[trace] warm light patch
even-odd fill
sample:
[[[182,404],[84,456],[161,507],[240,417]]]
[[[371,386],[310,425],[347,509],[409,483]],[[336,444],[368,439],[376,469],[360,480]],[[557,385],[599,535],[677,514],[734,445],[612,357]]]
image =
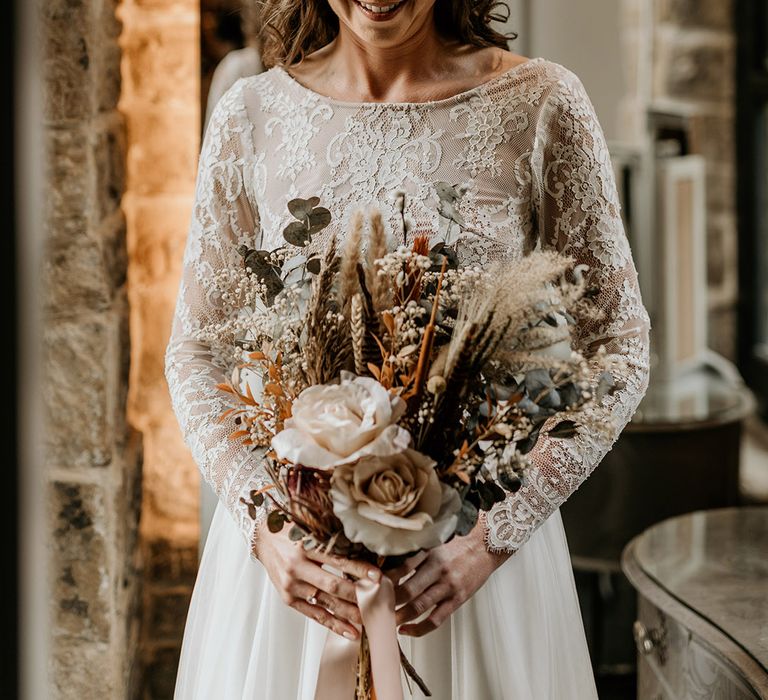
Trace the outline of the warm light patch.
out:
[[[162,538],[182,547],[194,546],[198,537],[198,473],[183,442],[171,407],[163,371],[164,358],[181,270],[182,253],[190,218],[200,138],[199,61],[199,3],[195,0],[123,0],[117,12],[124,23],[121,44],[123,49],[121,110],[127,122],[127,190],[123,203],[128,228],[130,328],[132,343],[128,419],[144,435],[143,507],[141,531],[145,543]]]

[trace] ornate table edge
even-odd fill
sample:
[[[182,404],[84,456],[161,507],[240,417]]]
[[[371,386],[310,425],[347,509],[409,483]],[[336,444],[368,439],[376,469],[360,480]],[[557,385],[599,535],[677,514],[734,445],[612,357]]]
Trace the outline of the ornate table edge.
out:
[[[676,620],[690,631],[702,644],[734,666],[745,678],[749,679],[749,683],[759,697],[768,699],[768,671],[748,652],[728,635],[702,616],[698,615],[663,587],[661,583],[641,569],[635,550],[641,535],[629,541],[622,553],[621,567],[624,574],[639,594],[665,614]]]

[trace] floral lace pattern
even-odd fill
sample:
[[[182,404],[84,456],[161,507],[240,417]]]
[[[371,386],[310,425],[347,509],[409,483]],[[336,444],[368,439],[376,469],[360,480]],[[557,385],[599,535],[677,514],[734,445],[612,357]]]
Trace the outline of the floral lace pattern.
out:
[[[166,353],[166,373],[176,413],[186,440],[203,475],[232,514],[252,549],[257,524],[248,516],[249,493],[266,482],[257,454],[227,437],[235,425],[217,419],[229,405],[227,395],[215,388],[232,371],[222,350],[230,340],[215,330],[236,310],[209,284],[213,273],[238,263],[237,245],[269,247],[280,245],[282,228],[291,220],[285,204],[292,198],[318,195],[333,214],[333,222],[313,244],[321,248],[330,235],[342,235],[348,218],[358,206],[376,204],[383,212],[393,246],[421,232],[446,231],[446,221],[437,215],[436,181],[465,186],[458,213],[466,223],[456,244],[463,262],[486,265],[520,257],[537,246],[553,246],[589,266],[603,318],[579,326],[574,340],[587,356],[601,346],[626,358],[625,387],[591,410],[621,417],[613,439],[633,413],[647,385],[649,325],[621,218],[609,155],[592,106],[579,80],[562,66],[536,58],[472,90],[444,100],[426,103],[354,104],[327,99],[303,87],[280,68],[238,81],[222,98],[213,113],[202,147],[194,206],[171,340]],[[517,550],[593,471],[613,442],[581,432],[569,440],[541,438],[532,456],[534,466],[525,486],[484,517],[488,548],[507,551]],[[389,196],[395,188],[406,192],[407,235]]]

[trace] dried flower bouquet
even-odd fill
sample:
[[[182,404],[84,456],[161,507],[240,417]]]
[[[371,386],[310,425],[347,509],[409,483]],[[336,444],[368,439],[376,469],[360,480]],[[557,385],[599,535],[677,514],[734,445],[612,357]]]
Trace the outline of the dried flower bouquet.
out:
[[[611,372],[620,360],[601,351],[588,359],[572,349],[571,330],[577,319],[595,317],[584,267],[555,252],[537,251],[522,259],[486,270],[458,264],[457,243],[416,234],[411,243],[389,252],[381,215],[355,215],[340,250],[334,238],[319,256],[305,255],[314,236],[331,222],[330,212],[316,198],[291,200],[288,207],[295,220],[284,229],[285,246],[271,252],[241,247],[242,269],[221,271],[215,281],[221,294],[241,311],[223,330],[232,340],[231,357],[235,365],[231,382],[219,387],[237,398],[227,415],[236,414],[239,429],[230,436],[261,452],[271,479],[265,490],[252,492],[247,507],[255,519],[258,507],[268,509],[267,527],[274,533],[290,522],[290,536],[307,546],[385,566],[395,566],[408,555],[470,532],[480,516],[524,484],[531,451],[544,431],[552,438],[573,437],[578,427],[574,414],[618,388]],[[452,205],[461,193],[446,183],[437,183],[441,198],[440,213],[453,226],[464,226]],[[371,680],[363,670],[358,679],[358,697],[369,697]],[[582,426],[591,431],[607,430],[609,425]]]

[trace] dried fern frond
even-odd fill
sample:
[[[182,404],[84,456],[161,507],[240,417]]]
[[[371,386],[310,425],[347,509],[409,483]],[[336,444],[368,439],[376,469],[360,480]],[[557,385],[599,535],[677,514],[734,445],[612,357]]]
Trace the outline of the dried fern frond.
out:
[[[339,305],[343,313],[348,313],[352,299],[359,289],[358,268],[360,261],[362,238],[364,219],[362,211],[356,211],[351,218],[349,231],[344,246],[339,277]]]
[[[360,293],[356,293],[351,297],[350,312],[350,330],[352,349],[356,374],[363,376],[366,372],[366,365],[364,355],[365,329],[365,320],[363,303],[363,299]]]
[[[325,384],[336,378],[342,369],[346,368],[350,355],[350,348],[348,328],[343,317],[339,312],[334,291],[334,286],[340,267],[340,260],[336,252],[336,239],[332,238],[325,252],[321,270],[314,283],[308,309],[306,325],[307,338],[303,350],[304,360],[309,381],[313,384]]]
[[[379,268],[375,262],[384,258],[387,253],[387,247],[386,234],[382,217],[379,211],[375,210],[371,213],[370,222],[370,229],[366,260],[366,281],[371,294],[374,311],[378,312],[390,307],[391,293],[387,280],[381,275],[377,274]]]

